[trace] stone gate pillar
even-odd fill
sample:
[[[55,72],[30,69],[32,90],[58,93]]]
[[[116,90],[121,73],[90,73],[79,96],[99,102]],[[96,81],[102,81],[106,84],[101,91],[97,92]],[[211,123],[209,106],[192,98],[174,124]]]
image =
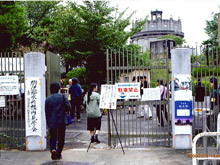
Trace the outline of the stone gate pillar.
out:
[[[173,148],[178,149],[190,149],[192,146],[192,123],[193,119],[192,112],[192,99],[191,66],[191,60],[190,56],[192,52],[192,50],[188,48],[177,48],[171,50],[171,62],[172,76],[171,78],[172,82],[171,86],[172,92],[172,126],[173,144]]]
[[[45,85],[45,55],[41,53],[37,52],[30,52],[32,53],[28,53],[24,54],[25,82],[25,117],[26,139],[26,150],[45,150],[46,148],[46,128],[45,107],[46,90]]]

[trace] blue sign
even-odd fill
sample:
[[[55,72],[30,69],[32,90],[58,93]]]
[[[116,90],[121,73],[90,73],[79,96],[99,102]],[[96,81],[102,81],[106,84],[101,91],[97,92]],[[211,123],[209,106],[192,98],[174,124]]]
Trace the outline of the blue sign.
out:
[[[193,116],[192,111],[192,101],[175,101],[175,125],[192,125]]]

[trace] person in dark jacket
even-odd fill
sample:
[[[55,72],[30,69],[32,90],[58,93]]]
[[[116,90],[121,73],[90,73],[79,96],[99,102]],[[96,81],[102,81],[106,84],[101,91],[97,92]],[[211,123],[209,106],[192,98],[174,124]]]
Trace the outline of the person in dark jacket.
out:
[[[62,159],[62,155],[61,155],[63,148],[65,140],[65,123],[64,119],[65,115],[65,112],[68,112],[71,108],[71,106],[65,94],[59,93],[58,92],[60,88],[60,86],[58,82],[54,82],[50,84],[50,88],[51,94],[46,100],[45,103],[45,107],[46,119],[49,130],[50,138],[50,143],[51,157],[53,160],[58,159]],[[57,138],[58,140],[58,146],[56,149]]]
[[[210,110],[214,113],[210,113],[210,114],[207,118],[207,125],[211,132],[212,130],[212,132],[216,131],[216,127],[218,112],[218,101],[219,97],[218,90],[218,82],[216,78],[212,77],[210,80],[210,85],[212,89],[212,91],[210,101],[211,105]]]
[[[210,79],[210,85],[212,89],[211,98],[211,110],[214,110],[215,106],[216,104],[217,106],[217,97],[218,83],[217,79],[213,77],[213,78]]]
[[[72,77],[72,84],[69,90],[69,92],[71,95],[71,104],[72,108],[70,114],[72,119],[74,119],[74,114],[76,108],[77,120],[79,123],[80,119],[80,114],[82,102],[82,89],[79,83],[78,84],[78,79],[74,77],[73,79]]]

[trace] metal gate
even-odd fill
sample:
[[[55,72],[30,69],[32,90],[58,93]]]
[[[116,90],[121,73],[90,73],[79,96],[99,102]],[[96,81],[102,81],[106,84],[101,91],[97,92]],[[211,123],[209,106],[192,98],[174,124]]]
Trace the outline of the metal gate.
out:
[[[205,132],[217,132],[217,117],[219,113],[219,77],[220,71],[219,64],[220,60],[219,55],[220,51],[218,46],[212,45],[207,45],[202,47],[198,51],[197,48],[193,49],[191,61],[192,69],[192,76],[193,98],[193,134],[195,137],[198,133]],[[208,147],[216,147],[217,142],[215,138],[211,137],[207,138],[208,137],[204,137],[199,140],[197,144],[202,148],[204,154],[207,154],[208,150]],[[212,100],[212,94],[215,88],[216,92],[216,97]],[[200,95],[204,95],[203,100],[198,99]],[[214,152],[208,154],[219,154],[219,149],[217,151],[218,153]],[[214,80],[213,82],[213,86],[211,86],[210,79]],[[210,105],[213,104],[213,106]]]
[[[171,137],[170,120],[170,101],[168,96],[167,100],[159,101],[152,101],[130,100],[117,100],[117,109],[112,111],[117,127],[118,132],[121,138],[122,144],[124,146],[134,147],[139,146],[143,147],[148,146],[148,147],[155,146],[170,146]],[[169,70],[170,66],[170,60],[168,57],[168,52],[166,47],[164,52],[158,52],[160,58],[150,58],[150,52],[144,52],[140,50],[134,49],[129,49],[107,50],[107,58],[106,62],[107,68],[107,84],[113,84],[121,82],[132,82],[132,78],[136,82],[140,82],[140,77],[145,75],[150,88],[155,88],[157,85],[157,79],[163,79],[164,84],[167,88],[167,91],[169,91],[170,74]],[[116,132],[116,130],[113,124],[112,119],[108,113],[108,146],[118,147],[119,143]],[[140,107],[147,107],[147,112],[152,111],[152,119],[148,117],[145,113],[144,116],[140,116]],[[164,126],[158,125],[158,116],[164,119]],[[157,106],[160,107],[157,117]],[[166,109],[167,115],[167,122],[164,115],[166,115],[165,111]],[[167,108],[161,112],[162,106]],[[128,113],[130,108],[130,114]]]
[[[215,108],[216,112],[217,113],[213,113],[213,120],[208,120],[207,123],[205,119],[209,118],[211,105],[211,96],[213,89],[210,84],[210,79],[214,79],[213,78],[217,80],[216,84],[217,88],[216,89],[218,94],[219,92],[219,79],[220,69],[218,63],[219,65],[219,48],[209,45],[210,46],[200,47],[200,55],[198,52],[196,47],[196,51],[193,51],[194,55],[192,55],[191,61],[192,67],[192,75],[193,97],[194,114],[193,131],[194,135],[204,131],[211,131],[210,128],[211,123],[213,123],[213,126],[212,131],[216,130],[216,120],[217,116],[216,116],[219,112],[219,95],[217,95],[216,102],[217,104],[212,108]],[[204,100],[200,101],[196,100],[196,93],[200,94],[202,92],[198,92],[199,89],[197,89],[198,86],[202,86],[204,88],[202,93],[204,93]],[[215,81],[214,84],[215,86]]]
[[[19,53],[0,52],[0,78],[5,78],[11,76],[18,76],[18,78],[19,86],[18,84],[19,94],[17,95],[8,95],[0,96],[0,148],[4,148],[8,147],[13,148],[19,148],[25,146],[25,126],[24,93],[24,67],[23,54]]]

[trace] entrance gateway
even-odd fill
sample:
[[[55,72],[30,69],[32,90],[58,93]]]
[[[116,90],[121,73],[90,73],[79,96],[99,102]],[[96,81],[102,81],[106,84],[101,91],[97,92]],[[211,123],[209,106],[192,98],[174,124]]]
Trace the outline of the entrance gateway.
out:
[[[122,142],[123,146],[131,147],[136,146],[172,146],[172,136],[170,136],[171,129],[171,125],[165,121],[165,127],[158,126],[158,120],[156,114],[154,105],[159,103],[156,101],[124,100],[119,100],[117,104],[117,109],[113,111],[113,113]],[[216,129],[215,113],[214,116],[214,121],[204,119],[209,118],[210,102],[210,98],[212,90],[209,83],[209,79],[213,77],[219,79],[220,70],[218,70],[218,66],[220,59],[217,55],[219,52],[214,49],[215,47],[207,46],[200,50],[202,55],[198,55],[196,51],[192,51],[191,64],[191,68],[193,100],[193,111],[192,134],[193,137],[201,132],[209,131],[205,125],[209,126],[213,123],[213,129]],[[170,72],[170,59],[151,59],[141,53],[129,50],[122,49],[117,51],[111,50],[107,50],[107,70],[108,84],[114,84],[117,82],[130,82],[134,76],[138,77],[143,75],[147,75],[147,80],[151,88],[156,88],[156,80],[159,78],[164,80],[164,84],[169,83],[171,75]],[[3,103],[2,95],[1,97],[0,118],[0,138],[2,146],[6,146],[14,148],[18,148],[25,144],[25,128],[23,107],[24,105],[21,99],[20,100],[9,96],[8,100]],[[22,84],[24,81],[23,61],[23,55],[18,53],[0,53],[0,60],[1,64],[0,69],[1,76],[10,75],[18,75],[19,87],[22,88]],[[112,121],[108,121],[108,142],[109,146],[116,146],[119,144]],[[138,105],[147,104],[152,113],[152,120],[146,120],[146,118],[139,118]],[[195,90],[195,85],[200,81],[205,90],[205,96],[203,101],[196,101],[194,90]],[[137,106],[135,114],[127,114],[129,105],[136,105]],[[162,101],[159,105],[166,105],[169,112],[171,105],[170,99]],[[204,146],[211,146],[212,142],[215,143],[214,140],[206,144],[207,137],[203,142]],[[7,69],[11,62],[13,66]],[[219,112],[219,106],[217,106],[217,112]],[[12,56],[14,60],[10,62]],[[166,88],[170,89],[169,84]]]
[[[164,126],[159,125],[158,118],[156,112],[156,106],[163,107],[167,107],[168,121],[171,119],[170,114],[170,99],[167,95],[167,100],[157,101],[158,100],[146,101],[141,101],[141,99],[128,99],[126,100],[122,98],[117,100],[117,106],[116,110],[112,110],[114,117],[123,146],[132,147],[142,147],[163,146],[170,147],[171,143],[171,127],[170,122],[164,121]],[[157,57],[161,58],[150,58],[150,54],[143,52],[139,50],[133,50],[120,49],[116,50],[107,50],[107,54],[106,59],[107,63],[107,84],[128,83],[140,83],[140,78],[145,76],[148,83],[148,88],[156,88],[158,79],[163,79],[164,85],[166,85],[168,92],[170,89],[170,60],[168,57],[168,51],[160,52],[164,54]],[[112,122],[109,117],[108,122],[108,146],[119,146],[119,140],[118,142],[116,131]],[[152,118],[146,115],[140,116],[139,110],[143,107],[148,111],[152,112]],[[165,114],[160,113],[162,115],[161,117]]]

